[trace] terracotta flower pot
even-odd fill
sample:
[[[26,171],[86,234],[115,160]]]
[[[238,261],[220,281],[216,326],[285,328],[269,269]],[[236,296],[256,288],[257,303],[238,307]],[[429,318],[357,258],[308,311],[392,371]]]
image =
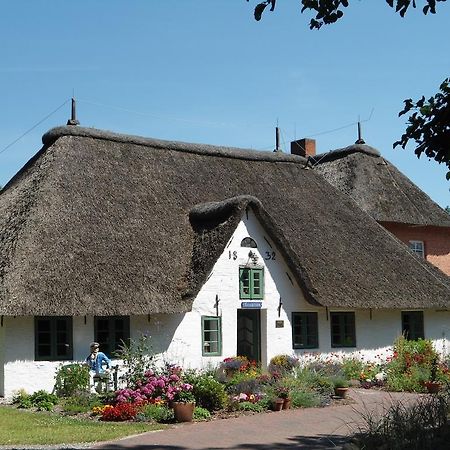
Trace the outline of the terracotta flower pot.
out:
[[[434,394],[439,392],[440,388],[441,387],[439,382],[432,381],[428,381],[430,382],[425,383],[428,393],[432,393]]]
[[[286,410],[291,408],[291,399],[289,398],[285,398],[283,402],[282,410]]]
[[[192,422],[193,418],[193,415],[195,407],[195,402],[190,403],[178,402],[173,402],[172,405],[174,411],[174,415],[177,422]]]
[[[284,403],[284,399],[282,398],[276,398],[273,406],[274,410],[275,411],[281,411],[283,408]]]
[[[338,387],[334,389],[334,391],[336,396],[342,398],[346,398],[347,393],[348,389],[347,387]]]

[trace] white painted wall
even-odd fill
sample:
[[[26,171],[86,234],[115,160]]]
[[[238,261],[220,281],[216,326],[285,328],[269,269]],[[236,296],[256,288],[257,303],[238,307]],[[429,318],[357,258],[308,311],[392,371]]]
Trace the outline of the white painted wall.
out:
[[[153,351],[159,354],[159,360],[179,364],[186,368],[204,368],[218,365],[223,358],[237,354],[237,311],[241,306],[239,295],[239,267],[247,263],[250,249],[258,255],[258,266],[264,266],[265,293],[261,313],[261,326],[262,362],[265,366],[272,357],[283,352],[300,356],[320,351],[327,357],[354,353],[358,356],[373,360],[379,356],[386,357],[394,340],[401,333],[401,312],[373,310],[371,319],[369,310],[356,310],[356,331],[357,349],[352,348],[343,350],[330,348],[330,329],[326,308],[318,308],[308,304],[279,252],[253,213],[249,211],[243,218],[224,252],[216,262],[210,276],[194,301],[192,311],[185,314],[138,316],[130,317],[131,338],[137,339],[141,333],[150,334]],[[0,364],[3,350],[4,366],[4,389],[0,386],[0,395],[10,396],[21,387],[29,393],[39,389],[52,390],[55,372],[61,363],[34,361],[34,317],[4,317],[4,327],[0,331]],[[319,320],[319,349],[307,350],[292,350],[291,313],[295,311],[317,311]],[[219,314],[222,318],[223,337],[223,351],[220,357],[202,357],[201,315],[216,315],[215,303],[216,293],[219,297]],[[450,348],[450,311],[424,311],[425,337],[433,339],[437,350],[448,354]],[[94,340],[94,318],[74,317],[73,322],[74,360],[83,361],[89,352],[89,343]],[[259,244],[257,249],[239,247],[242,239],[251,236]],[[275,328],[275,320],[284,320],[284,328]],[[278,307],[281,295],[283,306],[279,318]],[[275,259],[264,259],[269,255],[275,252]],[[0,384],[3,375],[0,368]]]
[[[0,326],[0,397],[5,395],[4,388],[4,359],[5,339],[4,337],[5,333],[5,328],[4,326]]]

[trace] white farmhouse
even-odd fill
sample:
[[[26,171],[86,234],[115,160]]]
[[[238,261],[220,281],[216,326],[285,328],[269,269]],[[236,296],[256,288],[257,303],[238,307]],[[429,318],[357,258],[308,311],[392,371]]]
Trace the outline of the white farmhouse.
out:
[[[245,355],[266,365],[272,356],[282,353],[301,355],[305,352],[362,352],[373,354],[387,347],[401,332],[433,339],[441,352],[449,346],[450,306],[450,286],[448,276],[413,252],[355,204],[353,200],[331,185],[300,156],[147,139],[73,126],[51,129],[43,138],[44,146],[0,192],[0,395],[9,396],[20,387],[30,391],[53,388],[55,370],[62,362],[84,360],[91,340],[99,341],[104,352],[111,355],[122,339],[137,338],[142,333],[151,334],[154,350],[164,358],[187,367],[208,367],[231,355]]]

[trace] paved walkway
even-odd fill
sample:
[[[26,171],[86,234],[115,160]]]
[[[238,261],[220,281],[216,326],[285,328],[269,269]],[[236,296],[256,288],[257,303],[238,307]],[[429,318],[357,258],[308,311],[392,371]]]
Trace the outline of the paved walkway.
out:
[[[171,429],[125,438],[114,442],[95,445],[92,449],[109,449],[113,450],[128,449],[142,450],[146,449],[161,450],[251,450],[331,449],[340,449],[347,436],[358,429],[363,423],[361,413],[372,411],[382,412],[395,401],[410,402],[417,398],[417,394],[391,393],[374,390],[355,389],[350,391],[350,397],[356,402],[352,405],[336,406],[321,408],[300,409],[259,414],[215,421],[178,425]]]

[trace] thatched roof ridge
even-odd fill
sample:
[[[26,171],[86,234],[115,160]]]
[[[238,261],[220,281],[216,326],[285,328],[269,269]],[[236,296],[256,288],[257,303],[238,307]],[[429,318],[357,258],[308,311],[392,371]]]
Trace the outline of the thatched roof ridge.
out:
[[[20,171],[0,194],[0,315],[111,315],[185,312],[191,309],[193,299],[234,231],[247,207],[252,208],[272,241],[284,258],[308,301],[331,307],[360,308],[450,308],[449,278],[428,263],[420,260],[344,195],[328,183],[314,170],[305,170],[302,158],[268,154],[259,158],[251,152],[191,144],[146,140],[73,127],[63,127],[46,135],[43,149]]]
[[[322,163],[332,161],[349,155],[355,153],[362,153],[370,156],[379,157],[381,156],[380,152],[376,149],[368,145],[364,144],[354,144],[349,146],[324,153],[315,155],[310,157],[314,163]]]
[[[252,161],[264,161],[289,162],[300,163],[306,165],[307,159],[301,156],[277,152],[264,152],[255,150],[221,146],[215,146],[207,144],[188,143],[184,142],[163,140],[123,134],[91,128],[68,126],[54,127],[42,136],[42,143],[47,147],[51,145],[59,138],[65,136],[70,136],[87,137],[95,139],[126,144],[135,144],[162,150],[164,151],[173,150],[190,153],[216,156],[231,157],[237,159],[242,159]]]
[[[357,205],[379,222],[390,222],[417,225],[425,225],[444,227],[450,227],[450,216],[437,204],[391,163],[381,156],[378,151],[369,146],[356,144],[351,146],[314,157],[314,169],[318,172],[330,183],[353,199]]]

